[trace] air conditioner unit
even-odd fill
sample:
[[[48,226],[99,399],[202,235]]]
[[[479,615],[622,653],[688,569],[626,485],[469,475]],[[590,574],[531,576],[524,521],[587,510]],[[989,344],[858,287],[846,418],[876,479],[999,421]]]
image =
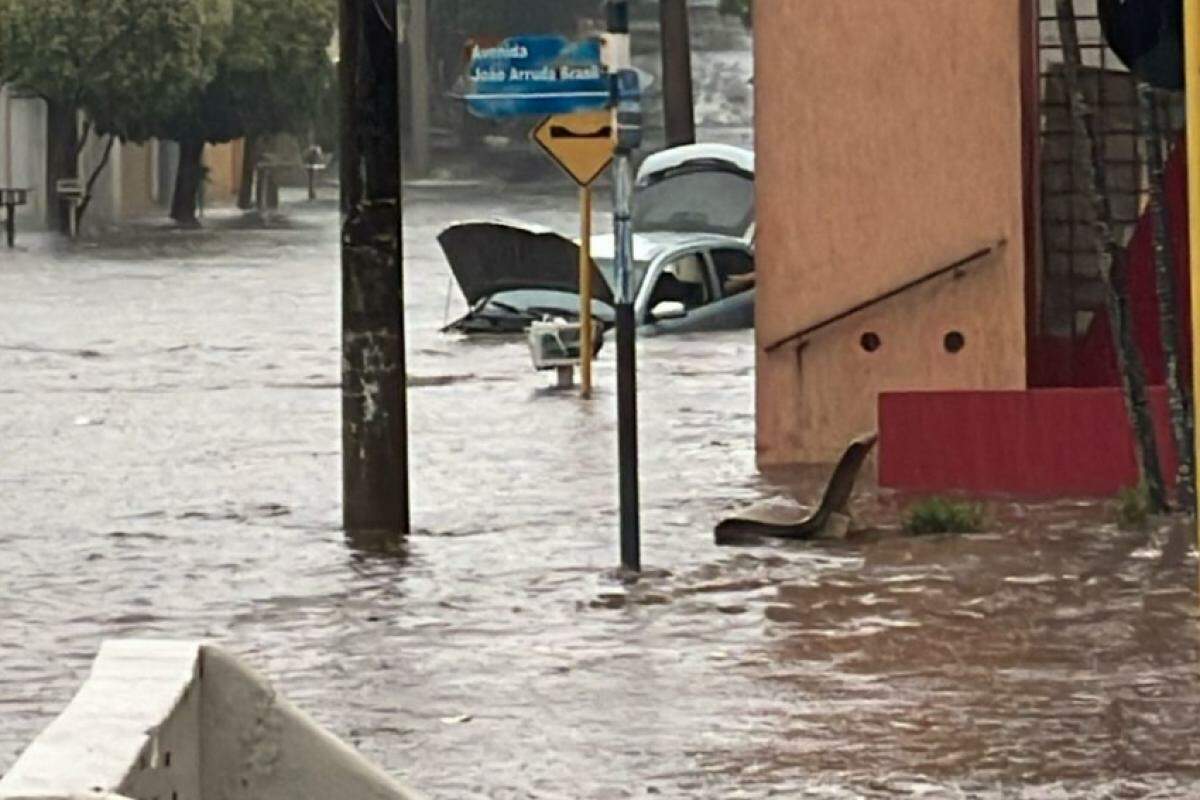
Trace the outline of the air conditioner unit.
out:
[[[564,320],[537,321],[530,325],[527,334],[534,367],[540,371],[574,367],[581,362],[581,353],[582,325],[578,322],[568,322]],[[603,327],[599,322],[593,321],[593,354],[598,354],[603,344]]]

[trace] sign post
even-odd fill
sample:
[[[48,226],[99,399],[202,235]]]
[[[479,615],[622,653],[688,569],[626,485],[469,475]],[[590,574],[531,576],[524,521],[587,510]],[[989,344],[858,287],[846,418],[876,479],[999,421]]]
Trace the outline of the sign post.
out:
[[[640,572],[640,498],[636,374],[636,324],[633,305],[636,288],[633,284],[632,213],[633,180],[631,154],[641,143],[641,106],[638,74],[632,70],[629,30],[628,0],[608,0],[609,69],[614,73],[615,106],[613,111],[616,146],[616,160],[614,170],[614,210],[615,244],[619,463],[621,560],[623,568],[631,572]]]
[[[533,139],[581,188],[580,199],[581,231],[579,271],[581,342],[581,395],[590,399],[592,392],[592,368],[594,345],[594,325],[592,313],[592,263],[590,250],[592,205],[591,185],[613,161],[614,141],[611,112],[601,111],[549,117],[533,130]]]
[[[632,244],[632,154],[641,144],[641,99],[638,73],[633,69],[630,48],[628,0],[607,0],[608,30],[605,38],[572,43],[560,37],[532,36],[511,38],[492,48],[475,48],[468,68],[467,91],[462,96],[470,113],[483,117],[551,116],[534,133],[535,140],[582,185],[583,241],[581,248],[581,313],[584,336],[591,336],[589,285],[591,275],[589,246],[591,197],[588,187],[607,165],[615,147],[614,203],[618,387],[621,563],[628,572],[641,570],[636,379],[636,344]],[[589,358],[593,348],[585,340],[583,349]],[[590,119],[579,112],[604,113]]]

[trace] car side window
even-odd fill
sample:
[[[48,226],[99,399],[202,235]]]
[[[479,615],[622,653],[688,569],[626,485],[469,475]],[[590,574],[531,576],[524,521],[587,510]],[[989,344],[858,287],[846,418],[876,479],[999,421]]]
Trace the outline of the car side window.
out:
[[[727,297],[746,291],[754,287],[756,277],[754,256],[750,253],[736,249],[717,249],[712,252],[712,257],[718,280],[722,288],[722,294]]]
[[[656,281],[650,297],[649,308],[653,309],[665,302],[681,303],[685,310],[689,311],[712,302],[714,296],[704,260],[699,254],[689,254],[680,257],[665,266]]]

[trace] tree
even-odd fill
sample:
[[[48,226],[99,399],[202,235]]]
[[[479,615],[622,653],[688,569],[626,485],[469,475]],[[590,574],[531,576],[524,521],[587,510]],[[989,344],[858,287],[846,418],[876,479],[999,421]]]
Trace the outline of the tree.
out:
[[[747,27],[752,26],[752,0],[721,0],[719,8],[722,14],[739,16]]]
[[[0,82],[13,83],[45,99],[52,125],[47,185],[53,187],[60,178],[77,178],[79,154],[93,133],[110,137],[104,155],[85,183],[87,191],[77,213],[81,217],[87,207],[91,190],[104,167],[115,140],[144,140],[157,115],[169,114],[196,88],[212,77],[206,68],[229,14],[229,0],[180,0],[168,3],[151,0],[0,0]],[[82,134],[76,135],[80,110],[86,115]],[[57,222],[66,228],[65,213]]]
[[[156,128],[155,135],[180,142],[180,161],[170,216],[182,224],[196,224],[196,201],[203,175],[202,157],[205,144],[226,142],[245,137],[247,141],[246,158],[254,162],[256,143],[268,134],[298,132],[312,124],[335,78],[328,51],[335,30],[337,10],[334,0],[239,0],[234,4],[232,23],[215,64],[213,80],[191,92],[177,112]]]

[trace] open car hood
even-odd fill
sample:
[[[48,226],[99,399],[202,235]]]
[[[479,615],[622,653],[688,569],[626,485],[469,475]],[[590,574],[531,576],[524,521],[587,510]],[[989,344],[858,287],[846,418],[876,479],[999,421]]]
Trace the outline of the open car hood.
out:
[[[495,221],[456,224],[443,231],[438,240],[462,292],[471,306],[499,292],[529,289],[547,289],[579,294],[579,245],[548,229]],[[593,297],[610,305],[614,303],[609,285],[593,262]]]

